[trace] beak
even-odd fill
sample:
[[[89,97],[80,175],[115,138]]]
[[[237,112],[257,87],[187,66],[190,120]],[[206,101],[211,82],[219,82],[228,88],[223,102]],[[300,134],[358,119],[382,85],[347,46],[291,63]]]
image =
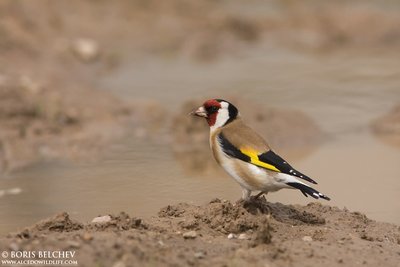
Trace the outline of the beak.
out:
[[[193,111],[188,114],[191,115],[202,117],[208,117],[207,113],[203,106],[199,107],[197,110],[193,110]]]

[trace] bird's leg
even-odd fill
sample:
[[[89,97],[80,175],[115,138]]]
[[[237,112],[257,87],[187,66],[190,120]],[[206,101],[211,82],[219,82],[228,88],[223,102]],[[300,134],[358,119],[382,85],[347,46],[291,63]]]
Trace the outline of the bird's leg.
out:
[[[262,197],[260,200],[260,196],[269,194],[268,193],[268,190],[267,192],[261,191],[261,192],[251,198],[252,203],[253,207],[254,208],[259,212],[263,214],[271,214],[271,210],[265,197]]]
[[[248,201],[250,199],[251,191],[247,189],[243,188],[242,191],[242,198],[244,201]]]
[[[256,195],[252,197],[251,198],[252,201],[256,201],[261,197],[259,196],[266,195],[269,193],[267,192],[262,191]]]
[[[243,188],[242,191],[242,198],[237,201],[236,204],[242,204],[249,201],[250,199],[251,191],[247,189]]]

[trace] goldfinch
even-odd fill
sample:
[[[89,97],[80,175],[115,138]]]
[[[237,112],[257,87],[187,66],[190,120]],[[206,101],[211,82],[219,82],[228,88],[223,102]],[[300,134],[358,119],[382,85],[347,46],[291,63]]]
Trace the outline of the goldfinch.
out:
[[[306,197],[309,195],[316,199],[322,198],[326,200],[330,200],[330,198],[304,183],[300,179],[304,180],[313,184],[317,184],[314,180],[295,169],[288,163],[278,155],[272,151],[264,139],[258,134],[244,123],[237,108],[232,104],[227,101],[220,99],[212,99],[207,101],[197,109],[190,114],[205,118],[210,128],[210,146],[214,156],[219,165],[231,176],[239,183],[242,188],[242,199],[246,201],[250,199],[251,191],[261,191],[256,197],[269,192],[274,192],[284,188],[299,189]]]

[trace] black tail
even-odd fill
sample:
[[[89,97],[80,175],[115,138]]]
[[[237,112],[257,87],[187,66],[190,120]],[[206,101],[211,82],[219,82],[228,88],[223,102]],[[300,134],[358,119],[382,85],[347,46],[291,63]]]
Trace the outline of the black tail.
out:
[[[313,198],[317,199],[321,198],[326,200],[330,200],[330,198],[329,197],[324,195],[316,190],[304,184],[293,182],[289,182],[288,185],[300,190],[307,198],[309,194]]]

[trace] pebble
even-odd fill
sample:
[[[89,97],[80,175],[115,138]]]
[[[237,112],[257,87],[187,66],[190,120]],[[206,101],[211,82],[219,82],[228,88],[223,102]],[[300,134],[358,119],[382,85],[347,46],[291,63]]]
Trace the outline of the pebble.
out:
[[[313,240],[311,236],[305,236],[301,239],[305,242],[312,242]]]
[[[84,233],[82,237],[83,240],[87,241],[91,241],[93,238],[93,236],[92,235],[88,233]]]
[[[183,237],[186,239],[194,239],[198,236],[197,235],[196,231],[191,231],[183,233]]]
[[[93,219],[91,223],[106,223],[111,221],[111,216],[107,215],[103,216],[100,216]]]
[[[78,58],[84,62],[89,62],[93,61],[98,58],[99,54],[99,47],[98,43],[94,40],[86,38],[80,38],[76,40],[75,40],[72,45],[72,49],[75,54]]]
[[[229,239],[233,239],[237,238],[235,234],[231,233],[226,237]]]
[[[248,234],[242,233],[238,236],[239,241],[240,240],[246,240],[250,238],[246,235]]]

